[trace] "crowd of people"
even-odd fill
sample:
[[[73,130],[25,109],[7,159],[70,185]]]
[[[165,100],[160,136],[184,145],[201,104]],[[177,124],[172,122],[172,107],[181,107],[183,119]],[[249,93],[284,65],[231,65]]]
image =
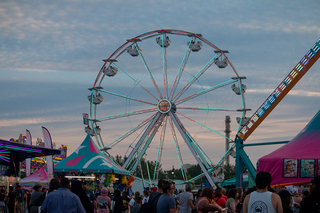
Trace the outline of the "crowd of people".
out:
[[[12,186],[7,194],[3,188],[0,192],[0,212],[19,213],[74,213],[145,213],[191,213],[224,212],[233,213],[240,212],[247,213],[266,212],[270,213],[274,212],[279,213],[307,213],[320,212],[320,176],[313,179],[310,185],[310,190],[305,190],[305,187],[299,186],[288,186],[275,190],[270,187],[272,178],[269,172],[259,172],[255,177],[256,186],[243,191],[241,187],[227,190],[223,188],[218,188],[214,190],[210,187],[198,190],[197,194],[192,194],[192,184],[186,184],[184,191],[177,191],[174,182],[167,180],[159,179],[157,187],[147,188],[141,195],[138,191],[129,196],[127,193],[116,190],[112,193],[105,187],[95,194],[91,190],[87,189],[87,185],[86,181],[75,180],[71,181],[66,178],[62,178],[61,181],[53,178],[50,182],[50,186],[48,190],[44,189],[40,184],[36,184],[33,188],[33,192],[21,189],[21,185],[16,185],[15,190]]]

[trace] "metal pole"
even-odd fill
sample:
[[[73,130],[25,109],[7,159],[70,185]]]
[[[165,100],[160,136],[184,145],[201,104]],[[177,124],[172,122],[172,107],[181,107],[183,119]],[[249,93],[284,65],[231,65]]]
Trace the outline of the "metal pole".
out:
[[[144,178],[141,165],[141,161],[139,161],[139,164],[141,175],[143,187],[143,190],[145,190]]]
[[[230,138],[230,132],[231,134],[230,126],[231,120],[229,115],[226,116],[225,125],[226,126],[225,133],[226,137],[225,146],[225,151],[226,153],[229,149],[229,139],[227,138]],[[229,165],[229,154],[226,160],[226,165]]]

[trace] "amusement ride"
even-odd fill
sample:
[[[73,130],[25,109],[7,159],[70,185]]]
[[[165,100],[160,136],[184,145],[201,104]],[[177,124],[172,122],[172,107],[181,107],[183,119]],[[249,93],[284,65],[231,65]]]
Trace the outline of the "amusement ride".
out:
[[[182,184],[205,176],[211,186],[215,188],[213,174],[216,174],[230,155],[236,158],[237,185],[240,185],[243,164],[247,166],[250,177],[254,177],[255,169],[245,152],[243,143],[265,118],[301,78],[319,57],[320,40],[318,40],[297,65],[250,118],[246,117],[247,111],[244,94],[247,86],[242,83],[246,77],[240,76],[226,55],[229,51],[220,49],[201,35],[185,31],[168,29],[162,29],[142,34],[129,39],[111,54],[104,62],[95,80],[88,99],[90,103],[90,112],[87,118],[88,122],[85,131],[93,137],[100,149],[107,153],[110,148],[117,148],[117,154],[127,157],[121,167],[132,172],[138,168],[142,158],[155,160],[155,171],[148,171],[148,178],[150,182],[158,180],[159,171],[164,151],[172,159],[178,160],[183,180]],[[235,139],[228,138],[217,124],[224,118],[226,112],[233,115],[238,124]],[[227,139],[231,145],[221,157],[217,163],[213,163],[205,152],[213,152],[216,143],[220,143],[221,139]],[[185,157],[193,156],[203,172],[197,176],[189,180],[184,165]],[[204,140],[211,143],[212,150],[203,150]],[[219,150],[220,155],[225,151]]]

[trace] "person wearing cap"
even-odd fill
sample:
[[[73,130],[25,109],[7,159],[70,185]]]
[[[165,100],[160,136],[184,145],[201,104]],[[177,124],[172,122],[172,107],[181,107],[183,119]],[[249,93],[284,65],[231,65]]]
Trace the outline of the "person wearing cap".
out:
[[[300,213],[308,213],[319,212],[320,210],[320,176],[318,176],[311,180],[311,194],[301,201],[301,204]]]
[[[268,189],[271,183],[272,179],[272,177],[270,173],[265,171],[260,171],[256,176],[255,180],[256,184],[257,190],[246,196],[243,205],[243,213],[267,212],[270,213],[281,213],[283,212],[281,200],[280,196],[278,194],[268,191]]]
[[[103,187],[101,190],[101,195],[98,196],[96,200],[97,204],[98,210],[99,213],[109,213],[109,210],[111,206],[111,201],[110,197],[106,196],[108,195],[108,191],[107,188]]]
[[[45,199],[47,195],[53,191],[58,190],[59,186],[60,188],[60,183],[58,179],[51,179],[49,186],[49,190],[45,192],[33,201],[32,206],[37,206],[36,210],[37,209],[41,206]]]
[[[60,187],[59,189],[48,194],[43,203],[41,207],[41,213],[71,213],[69,212],[78,213],[86,213],[86,212],[81,203],[80,198],[69,190],[70,186],[70,181],[66,178],[62,178],[61,180]]]
[[[163,179],[159,179],[158,182],[158,190],[154,192],[149,196],[149,200],[148,203],[151,203],[153,211],[153,213],[157,213],[157,207],[158,201],[160,197],[163,193],[162,186]]]
[[[34,192],[31,195],[30,201],[31,199],[31,204],[30,213],[37,213],[38,211],[38,206],[36,206],[34,205],[34,201],[40,196],[42,195],[42,185],[38,184],[36,184],[33,188]]]
[[[96,198],[94,194],[91,190],[87,189],[87,182],[86,180],[82,180],[82,187],[90,201],[91,205],[91,207],[93,210],[97,210],[97,205]]]
[[[152,192],[152,193],[157,191],[157,186],[156,188],[155,186],[151,188]]]

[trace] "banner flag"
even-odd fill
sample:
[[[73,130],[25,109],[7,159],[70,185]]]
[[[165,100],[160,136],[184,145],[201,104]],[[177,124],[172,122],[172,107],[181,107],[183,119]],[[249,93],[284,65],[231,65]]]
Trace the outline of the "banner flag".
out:
[[[45,148],[52,148],[52,141],[51,136],[49,132],[46,128],[42,126],[43,135],[44,139],[44,142]],[[49,180],[53,179],[53,162],[52,155],[48,156],[46,156],[47,165],[48,175]]]
[[[88,125],[89,123],[89,117],[87,113],[82,113],[83,117],[83,123],[84,125]]]
[[[27,158],[26,161],[26,176],[29,176],[31,172],[31,158]],[[32,139],[30,131],[26,129],[26,144],[28,145],[32,145]]]

